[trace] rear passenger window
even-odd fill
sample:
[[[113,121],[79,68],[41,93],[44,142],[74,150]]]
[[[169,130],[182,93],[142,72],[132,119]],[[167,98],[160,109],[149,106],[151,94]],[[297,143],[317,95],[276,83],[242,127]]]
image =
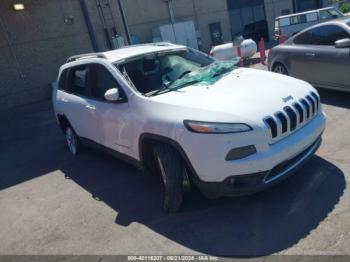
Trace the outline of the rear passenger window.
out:
[[[69,69],[65,69],[61,74],[58,82],[58,88],[59,90],[63,90],[66,91],[67,89],[67,85],[68,75]]]
[[[311,40],[311,35],[310,31],[307,31],[303,33],[298,36],[295,37],[294,42],[296,44],[306,45],[310,44]]]
[[[87,82],[87,65],[83,65],[81,66],[74,67],[70,69],[69,90],[72,93],[85,96],[88,95]]]

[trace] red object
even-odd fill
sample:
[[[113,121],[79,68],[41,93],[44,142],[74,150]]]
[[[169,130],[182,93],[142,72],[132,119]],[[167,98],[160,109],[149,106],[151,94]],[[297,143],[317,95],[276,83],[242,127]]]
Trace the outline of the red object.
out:
[[[268,54],[268,58],[269,60],[272,54],[272,49],[269,49]]]
[[[278,38],[279,40],[279,44],[281,44],[285,42],[288,38],[288,37],[282,34],[278,36],[280,37]]]
[[[265,43],[264,38],[261,38],[260,43],[259,41],[259,46],[260,56],[261,64],[265,65],[265,58],[266,60],[265,51]]]
[[[244,62],[242,58],[241,52],[241,48],[239,45],[237,48],[237,53],[239,58],[240,56],[240,67],[244,67]]]

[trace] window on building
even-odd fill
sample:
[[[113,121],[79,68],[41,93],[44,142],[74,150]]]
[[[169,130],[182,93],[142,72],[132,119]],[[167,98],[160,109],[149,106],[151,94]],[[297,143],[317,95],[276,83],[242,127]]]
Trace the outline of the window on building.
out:
[[[265,10],[264,0],[249,0],[251,1],[243,0],[227,0],[227,3],[229,11],[231,26],[231,31],[233,37],[240,34],[245,37],[252,38],[257,40],[263,37],[268,38],[268,31],[266,19]]]
[[[282,10],[281,11],[281,15],[284,16],[284,15],[288,15],[292,12],[291,11],[290,9],[284,9]]]

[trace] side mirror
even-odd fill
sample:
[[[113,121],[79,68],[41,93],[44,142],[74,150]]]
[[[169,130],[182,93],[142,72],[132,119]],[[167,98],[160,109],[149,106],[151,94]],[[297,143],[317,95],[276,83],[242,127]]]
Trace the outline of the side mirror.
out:
[[[114,88],[107,90],[104,96],[104,99],[105,97],[106,101],[113,102],[119,102],[117,101],[121,100],[120,93],[119,95],[119,90],[117,88]]]
[[[338,48],[349,48],[350,46],[350,38],[344,38],[346,39],[342,39],[335,42],[335,47]]]

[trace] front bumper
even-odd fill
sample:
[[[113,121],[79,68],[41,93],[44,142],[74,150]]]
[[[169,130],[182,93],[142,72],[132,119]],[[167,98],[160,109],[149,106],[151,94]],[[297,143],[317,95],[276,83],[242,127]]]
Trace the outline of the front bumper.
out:
[[[223,196],[234,196],[247,195],[259,192],[268,188],[280,182],[285,179],[309,160],[314,154],[320,146],[322,141],[320,136],[315,142],[302,152],[293,158],[279,164],[272,169],[268,171],[252,174],[228,177],[222,182],[205,182],[195,179],[195,182],[200,191],[208,198],[215,198]]]

